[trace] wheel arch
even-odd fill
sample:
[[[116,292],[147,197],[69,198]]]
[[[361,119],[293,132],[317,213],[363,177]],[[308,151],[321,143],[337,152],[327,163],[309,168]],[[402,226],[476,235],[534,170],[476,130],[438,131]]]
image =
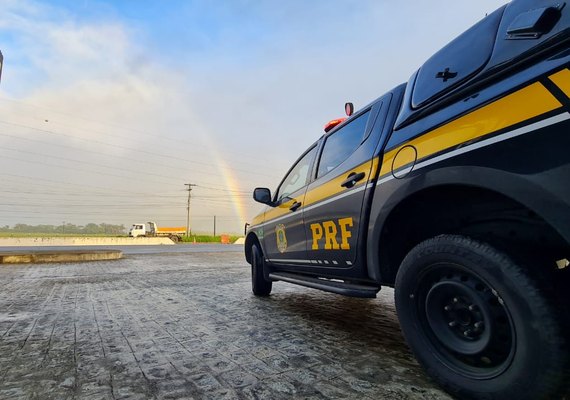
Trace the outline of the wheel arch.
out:
[[[253,232],[249,232],[246,237],[244,246],[245,252],[246,261],[251,264],[252,248],[253,244],[257,244],[263,253],[264,252],[259,239],[255,233]]]
[[[489,242],[495,242],[497,238],[512,240],[536,241],[567,256],[570,248],[569,242],[552,223],[552,215],[543,210],[551,204],[557,203],[543,189],[516,176],[500,177],[498,171],[470,171],[464,175],[456,167],[453,173],[459,178],[470,178],[447,182],[443,179],[450,176],[444,171],[436,171],[440,174],[431,174],[430,179],[426,179],[427,174],[421,177],[421,183],[413,179],[392,192],[390,196],[381,200],[384,206],[372,224],[367,256],[369,276],[387,285],[393,285],[399,265],[409,250],[425,239],[439,235],[452,233],[468,235]],[[509,193],[532,193],[532,196],[516,196],[528,202],[517,201]],[[494,238],[487,235],[489,229],[493,227],[502,231]],[[432,185],[425,185],[425,181],[431,181]]]

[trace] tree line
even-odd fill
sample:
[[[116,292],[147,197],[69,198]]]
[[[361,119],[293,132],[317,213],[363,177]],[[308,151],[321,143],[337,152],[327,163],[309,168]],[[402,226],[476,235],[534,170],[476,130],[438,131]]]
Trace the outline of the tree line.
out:
[[[55,234],[77,234],[81,235],[86,234],[92,234],[123,235],[126,233],[126,229],[124,225],[116,225],[103,223],[99,224],[93,223],[89,223],[85,225],[77,225],[70,223],[66,223],[58,225],[38,225],[16,224],[11,227],[7,225],[0,227],[0,232],[13,233],[32,233]]]

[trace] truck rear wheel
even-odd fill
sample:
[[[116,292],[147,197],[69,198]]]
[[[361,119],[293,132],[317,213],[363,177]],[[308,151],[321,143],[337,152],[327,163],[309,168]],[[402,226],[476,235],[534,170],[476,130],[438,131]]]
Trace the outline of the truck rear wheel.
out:
[[[424,241],[411,250],[402,263],[396,279],[395,301],[404,336],[417,358],[431,376],[450,392],[461,398],[474,399],[530,399],[553,398],[561,391],[568,373],[568,352],[564,340],[563,324],[545,294],[523,268],[506,255],[489,245],[461,236],[444,235]]]
[[[260,249],[258,244],[252,244],[251,262],[252,282],[252,292],[257,296],[267,296],[271,293],[272,287],[272,281],[267,281],[264,276],[264,260]]]

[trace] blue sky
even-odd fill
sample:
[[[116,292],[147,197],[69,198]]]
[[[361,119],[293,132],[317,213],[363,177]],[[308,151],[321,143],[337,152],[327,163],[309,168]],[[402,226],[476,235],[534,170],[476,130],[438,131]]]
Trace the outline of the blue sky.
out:
[[[0,5],[0,46],[5,58],[0,94],[0,167],[9,192],[0,195],[0,218],[6,223],[60,223],[63,218],[73,223],[102,222],[131,224],[151,220],[167,225],[185,223],[185,183],[197,183],[192,220],[197,230],[206,230],[213,215],[217,216],[220,229],[239,233],[242,224],[259,210],[248,194],[256,186],[274,187],[297,156],[322,134],[323,123],[342,114],[344,101],[353,101],[358,109],[404,81],[432,54],[478,20],[504,3],[500,1],[437,3],[425,0],[404,3],[391,1],[133,1],[58,1],[4,0]]]

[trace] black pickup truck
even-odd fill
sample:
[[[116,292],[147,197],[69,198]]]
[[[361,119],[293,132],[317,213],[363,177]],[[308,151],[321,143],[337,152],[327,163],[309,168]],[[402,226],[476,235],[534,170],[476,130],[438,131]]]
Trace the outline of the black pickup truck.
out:
[[[251,264],[254,295],[269,296],[274,281],[288,282],[349,296],[375,297],[381,286],[394,287],[396,307],[405,338],[425,370],[449,392],[461,398],[502,399],[558,398],[567,393],[569,377],[570,207],[570,10],[564,2],[514,0],[481,20],[426,61],[409,80],[355,113],[347,102],[347,117],[326,126],[326,133],[297,160],[273,194],[266,188],[256,188],[253,199],[267,205],[248,228],[245,246],[246,260]]]

